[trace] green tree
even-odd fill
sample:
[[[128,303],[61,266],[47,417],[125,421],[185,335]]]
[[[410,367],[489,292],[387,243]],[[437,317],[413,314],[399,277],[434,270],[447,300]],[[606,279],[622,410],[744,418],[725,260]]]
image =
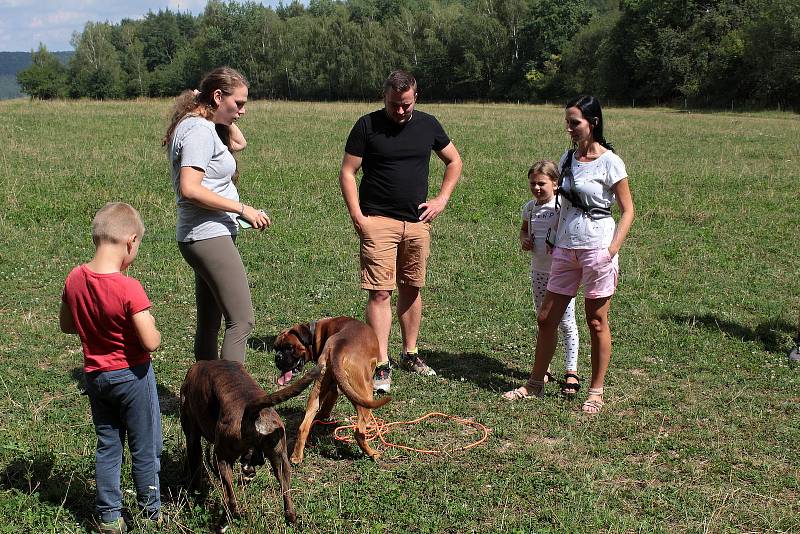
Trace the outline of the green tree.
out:
[[[745,28],[745,45],[742,55],[742,72],[747,97],[769,107],[778,106],[800,111],[800,0],[783,0],[771,4]]]
[[[70,61],[69,68],[72,84],[70,90],[72,96],[82,96],[99,99],[120,98],[124,96],[124,89],[122,71],[118,52],[112,42],[112,28],[110,24],[88,22],[82,33],[73,35],[72,44],[76,51]]]
[[[66,67],[60,62],[56,56],[48,52],[44,44],[40,44],[38,50],[32,52],[32,66],[17,73],[17,80],[21,87],[23,92],[33,98],[46,99],[62,98],[67,95],[68,81]]]
[[[120,63],[124,79],[123,84],[126,97],[143,97],[149,94],[150,75],[148,71],[144,54],[144,44],[139,37],[142,24],[138,22],[124,19],[119,27],[117,48],[119,52]]]

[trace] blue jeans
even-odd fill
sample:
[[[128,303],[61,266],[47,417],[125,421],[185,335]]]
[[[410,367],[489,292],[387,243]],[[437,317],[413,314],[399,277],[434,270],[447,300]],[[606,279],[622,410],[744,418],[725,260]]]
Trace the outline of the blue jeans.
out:
[[[156,519],[160,513],[160,460],[163,444],[159,404],[154,373],[150,362],[135,367],[111,371],[87,373],[87,392],[90,399],[93,420],[97,437],[96,462],[96,484],[97,488],[96,509],[101,521],[110,523],[120,517],[122,508],[122,497],[120,483],[124,444],[127,435],[132,464],[132,474],[135,485],[139,507],[147,518]]]

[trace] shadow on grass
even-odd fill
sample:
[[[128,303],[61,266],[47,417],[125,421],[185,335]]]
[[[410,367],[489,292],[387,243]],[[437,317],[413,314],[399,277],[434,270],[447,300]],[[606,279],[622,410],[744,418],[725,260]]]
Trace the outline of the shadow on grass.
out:
[[[5,490],[16,490],[67,510],[81,523],[88,527],[93,516],[95,496],[90,482],[93,478],[93,472],[80,471],[77,467],[56,466],[54,453],[47,452],[28,455],[10,461],[0,476],[0,486]]]
[[[271,352],[275,340],[278,335],[269,335],[265,336],[253,336],[247,339],[247,344],[249,348],[255,351],[262,352]]]
[[[438,375],[448,379],[469,381],[481,388],[493,391],[504,391],[516,387],[528,378],[528,371],[521,371],[509,368],[505,364],[494,358],[485,354],[473,352],[453,353],[434,351],[421,350],[420,355],[432,368],[436,370]],[[259,337],[252,337],[248,339],[248,346],[253,350],[266,352],[271,351],[276,335]],[[393,368],[399,363],[393,359]]]
[[[65,509],[71,513],[78,522],[88,529],[94,528],[95,511],[94,465],[85,466],[57,464],[55,453],[44,453],[28,454],[10,461],[0,476],[0,487],[4,490],[16,490],[27,495],[35,496],[40,500]],[[161,486],[162,500],[168,502],[176,502],[181,494],[185,495],[184,461],[181,457],[176,457],[169,451],[165,450],[161,459]],[[123,480],[123,490],[132,489],[130,481]],[[139,512],[135,509],[124,511],[129,516]],[[124,462],[130,462],[130,455],[126,452]]]
[[[678,314],[664,314],[661,319],[670,320],[681,325],[698,326],[710,331],[719,331],[731,337],[745,341],[751,341],[759,343],[765,351],[772,353],[786,351],[787,339],[796,334],[796,326],[779,319],[767,319],[754,326],[740,324],[726,319],[722,319],[712,314],[696,315],[689,313],[680,313]]]
[[[338,426],[350,424],[343,420],[333,424],[314,423],[306,445],[306,452],[313,447],[319,455],[330,460],[356,460],[366,457],[356,443],[350,444],[334,439],[334,431]],[[305,408],[287,407],[275,407],[284,423],[286,430],[288,455],[291,455],[295,445],[298,432],[305,414]],[[340,395],[334,410],[338,407],[339,417],[344,418],[357,414],[350,401],[344,395]]]
[[[492,391],[503,391],[517,387],[528,378],[528,372],[509,368],[506,364],[486,354],[471,352],[455,353],[421,350],[420,355],[441,377],[453,380],[464,380],[472,383],[480,388]]]
[[[161,414],[177,416],[179,412],[179,397],[174,394],[171,390],[164,386],[157,383],[157,392],[159,399],[160,410]],[[85,394],[86,388],[86,381],[83,369],[82,367],[75,367],[70,373],[72,378],[75,382],[77,389],[83,394]]]

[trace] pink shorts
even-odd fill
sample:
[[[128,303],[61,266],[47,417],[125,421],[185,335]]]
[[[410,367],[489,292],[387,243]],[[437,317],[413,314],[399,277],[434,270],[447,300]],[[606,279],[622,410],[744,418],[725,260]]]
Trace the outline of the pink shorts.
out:
[[[582,282],[584,286],[584,295],[586,299],[596,299],[609,297],[613,295],[617,286],[619,270],[618,255],[611,258],[607,249],[568,249],[557,247],[553,250],[552,265],[547,290],[553,293],[575,297]]]

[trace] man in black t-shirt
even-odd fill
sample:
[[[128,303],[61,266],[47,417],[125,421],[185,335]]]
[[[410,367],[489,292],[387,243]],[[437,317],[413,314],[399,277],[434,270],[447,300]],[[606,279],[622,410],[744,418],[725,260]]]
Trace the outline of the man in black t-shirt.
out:
[[[387,348],[392,319],[391,298],[394,289],[398,288],[397,311],[404,347],[399,362],[402,368],[429,376],[436,373],[419,357],[416,346],[422,312],[420,290],[425,284],[426,263],[430,248],[430,222],[444,210],[461,174],[462,164],[460,155],[435,117],[413,109],[417,96],[416,81],[411,74],[401,71],[393,71],[384,85],[384,108],[361,117],[353,127],[347,140],[339,178],[343,196],[355,229],[360,239],[361,287],[369,292],[365,319],[376,332],[381,352],[374,379],[375,392],[388,393],[392,382]],[[427,201],[430,156],[432,151],[445,163],[445,170],[442,186],[438,196]],[[356,187],[356,175],[360,167],[363,171],[360,187]]]

